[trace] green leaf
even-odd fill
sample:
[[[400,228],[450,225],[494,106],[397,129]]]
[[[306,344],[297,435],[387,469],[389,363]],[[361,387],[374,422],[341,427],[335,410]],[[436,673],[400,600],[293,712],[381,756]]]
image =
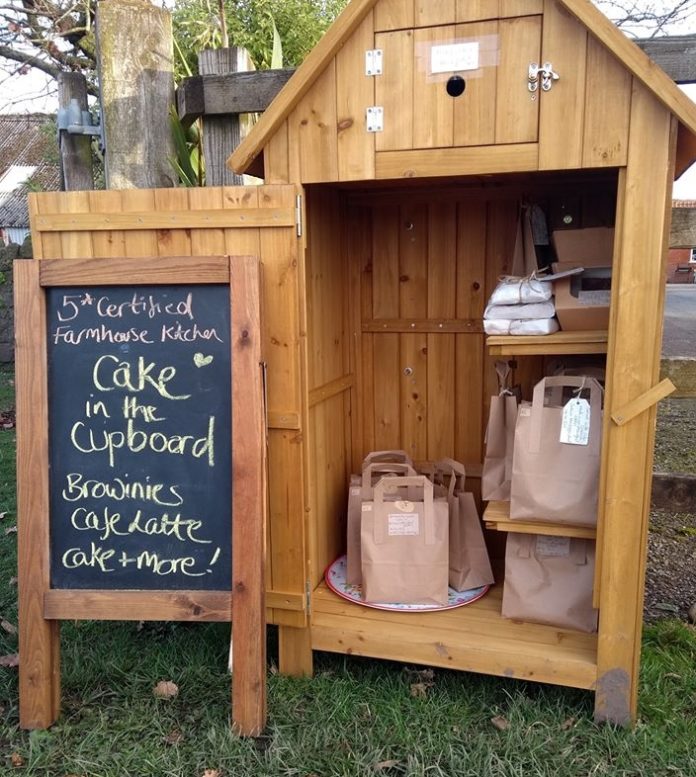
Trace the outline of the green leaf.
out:
[[[272,15],[270,15],[273,32],[273,47],[271,61],[271,69],[281,69],[283,66],[283,50],[281,38],[274,19]]]

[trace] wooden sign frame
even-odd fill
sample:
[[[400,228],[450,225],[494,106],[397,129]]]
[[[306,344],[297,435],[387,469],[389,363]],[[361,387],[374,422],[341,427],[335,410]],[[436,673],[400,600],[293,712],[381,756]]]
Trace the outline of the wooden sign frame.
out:
[[[260,266],[257,257],[214,257],[23,260],[14,263],[17,409],[17,446],[20,685],[20,726],[27,729],[47,728],[57,720],[60,708],[60,619],[132,620],[233,621],[232,721],[241,735],[258,735],[266,722],[266,672],[264,584],[264,550],[266,446],[260,331]],[[50,585],[49,438],[46,288],[61,287],[62,286],[229,285],[231,302],[232,424],[232,591],[181,591],[55,590]]]

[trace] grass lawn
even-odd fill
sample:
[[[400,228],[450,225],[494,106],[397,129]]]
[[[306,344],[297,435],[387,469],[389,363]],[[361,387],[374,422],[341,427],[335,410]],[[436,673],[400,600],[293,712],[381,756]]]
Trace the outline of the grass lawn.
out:
[[[274,672],[274,645],[269,645],[269,725],[265,737],[242,741],[229,733],[229,678],[226,671],[229,630],[225,625],[150,624],[64,623],[62,629],[63,715],[51,731],[27,733],[18,729],[17,668],[0,668],[0,775],[119,777],[225,777],[253,775],[312,777],[383,775],[502,777],[632,775],[696,775],[696,631],[682,623],[665,621],[645,631],[639,724],[631,731],[593,725],[591,693],[454,672],[424,670],[393,663],[318,654],[314,680],[287,679]],[[0,617],[16,625],[16,533],[6,531],[16,524],[14,430],[0,430],[0,513],[6,513],[0,524]],[[0,368],[0,412],[13,404],[12,373]],[[178,684],[179,696],[169,700],[156,699],[151,690],[162,679]],[[17,652],[17,636],[0,627],[0,656]]]

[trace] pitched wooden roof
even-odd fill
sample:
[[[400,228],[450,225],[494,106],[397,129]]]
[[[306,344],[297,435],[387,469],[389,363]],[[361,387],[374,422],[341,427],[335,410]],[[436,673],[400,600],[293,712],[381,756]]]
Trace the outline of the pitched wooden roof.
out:
[[[342,46],[379,0],[352,0],[307,57],[262,116],[252,131],[228,159],[227,165],[239,173],[246,172],[290,113],[309,90]],[[672,79],[588,0],[557,0],[575,17],[637,78],[673,113],[690,135],[696,136],[696,105],[678,87]]]

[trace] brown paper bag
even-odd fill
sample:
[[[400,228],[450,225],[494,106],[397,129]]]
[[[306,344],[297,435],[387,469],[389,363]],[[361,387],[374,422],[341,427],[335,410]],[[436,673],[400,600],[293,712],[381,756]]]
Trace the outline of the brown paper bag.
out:
[[[595,543],[591,540],[552,536],[509,533],[507,539],[502,615],[507,618],[539,623],[586,632],[596,632],[598,623],[598,611],[592,607],[595,554]]]
[[[578,525],[596,525],[597,513],[602,416],[601,407],[601,388],[595,379],[572,376],[558,376],[543,379],[535,386],[532,404],[524,404],[520,407],[515,434],[511,496],[510,519],[533,520]],[[589,389],[590,420],[588,445],[560,443],[563,406],[544,406],[545,389],[566,386]]]
[[[485,442],[486,447],[481,480],[481,497],[487,501],[509,501],[511,484],[515,427],[517,416],[517,398],[506,386],[510,368],[505,362],[497,362],[496,366],[501,390],[499,395],[491,398]]]
[[[480,521],[473,494],[465,492],[465,469],[462,464],[451,459],[443,459],[435,463],[435,470],[449,479],[448,493],[449,515],[449,586],[458,591],[462,591],[494,583],[494,579]]]
[[[445,501],[433,500],[433,484],[422,476],[394,478],[383,477],[374,488],[374,502],[363,503],[362,538],[362,561],[363,595],[368,602],[444,605],[448,602],[448,507]],[[423,491],[422,501],[398,500],[390,503],[384,500],[385,487],[395,487],[401,489],[406,486],[416,486]]]
[[[367,464],[357,483],[352,482],[349,491],[347,514],[347,543],[346,582],[350,585],[360,585],[362,580],[361,563],[361,531],[362,505],[364,501],[373,501],[373,488],[377,479],[385,474],[416,475],[414,470],[408,463],[388,462],[376,462]],[[395,491],[389,498],[393,500],[397,497]]]

